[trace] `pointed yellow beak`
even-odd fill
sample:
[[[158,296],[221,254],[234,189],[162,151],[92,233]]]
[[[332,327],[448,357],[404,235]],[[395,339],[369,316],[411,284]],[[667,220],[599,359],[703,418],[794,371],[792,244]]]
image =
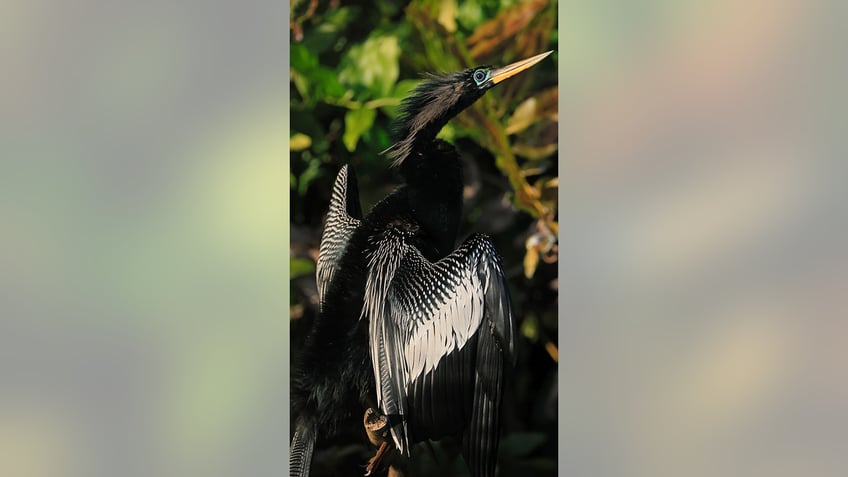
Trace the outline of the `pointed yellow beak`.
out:
[[[513,63],[501,68],[491,71],[491,81],[496,84],[513,76],[533,66],[552,53],[553,53],[553,50],[547,52]]]

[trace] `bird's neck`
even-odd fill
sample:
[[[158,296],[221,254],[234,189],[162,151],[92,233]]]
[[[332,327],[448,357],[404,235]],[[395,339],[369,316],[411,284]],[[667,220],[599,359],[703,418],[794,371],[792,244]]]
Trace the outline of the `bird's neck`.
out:
[[[437,135],[448,121],[452,117],[454,113],[446,112],[440,114],[429,118],[421,123],[414,126],[406,122],[397,133],[398,138],[393,146],[388,149],[389,156],[396,165],[406,162],[417,162],[421,153],[425,156],[431,155],[435,144],[444,142],[436,139]]]
[[[437,250],[438,259],[453,251],[456,240],[462,207],[463,180],[461,163],[455,149],[444,141],[434,140],[425,152],[418,148],[401,166],[401,173],[406,180],[409,210]]]

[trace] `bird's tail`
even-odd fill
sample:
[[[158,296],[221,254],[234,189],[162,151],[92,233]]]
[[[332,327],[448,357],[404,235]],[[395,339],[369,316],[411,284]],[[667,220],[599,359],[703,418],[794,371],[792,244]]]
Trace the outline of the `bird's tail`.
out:
[[[310,468],[316,435],[316,431],[313,425],[308,424],[301,419],[298,419],[296,426],[294,435],[291,442],[290,451],[290,477],[309,477]]]

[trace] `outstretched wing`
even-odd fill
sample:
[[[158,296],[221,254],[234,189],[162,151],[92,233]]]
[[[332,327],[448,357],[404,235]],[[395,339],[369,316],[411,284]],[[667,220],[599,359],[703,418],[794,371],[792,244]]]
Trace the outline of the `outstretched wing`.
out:
[[[351,165],[346,165],[338,172],[334,185],[329,210],[321,239],[316,270],[316,276],[320,302],[323,305],[325,298],[325,294],[334,275],[337,264],[345,250],[349,239],[360,222],[362,215],[360,207],[357,182]]]
[[[378,397],[382,411],[390,418],[394,443],[401,452],[408,455],[411,442],[463,433],[466,441],[465,453],[473,475],[489,475],[488,468],[493,470],[498,441],[500,396],[503,385],[503,368],[513,354],[514,340],[514,325],[509,296],[499,258],[488,238],[479,234],[473,235],[451,254],[435,263],[427,261],[416,248],[407,242],[408,235],[390,226],[380,239],[370,260],[363,317],[370,319],[370,343]]]

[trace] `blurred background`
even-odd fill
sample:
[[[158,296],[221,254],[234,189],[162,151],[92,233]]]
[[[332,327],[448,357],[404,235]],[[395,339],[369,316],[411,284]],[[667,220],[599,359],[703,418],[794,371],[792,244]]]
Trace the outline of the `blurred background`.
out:
[[[545,429],[547,381],[525,395],[525,420],[511,421],[502,470],[518,461],[520,475],[544,475],[554,443],[559,473],[583,476],[845,476],[848,435],[848,354],[845,163],[846,10],[843,2],[773,0],[690,2],[659,0],[543,3],[524,23],[500,25],[471,42],[482,25],[529,6],[527,2],[413,2],[402,8],[364,2],[348,21],[336,15],[352,6],[323,1],[277,5],[260,2],[135,2],[11,0],[0,14],[0,451],[0,476],[278,475],[286,471],[289,434],[287,389],[290,343],[309,315],[309,244],[319,228],[332,157],[352,161],[374,196],[362,198],[367,207],[391,186],[394,177],[375,156],[397,97],[424,71],[452,70],[480,60],[497,65],[520,58],[529,41],[557,52],[512,87],[504,83],[444,133],[465,152],[469,189],[464,232],[493,227],[516,296],[540,289],[539,297],[522,297],[522,366],[542,362],[524,381],[556,369],[558,437]],[[368,81],[360,73],[381,61],[366,56],[372,35],[383,35],[376,52],[397,59],[397,73]],[[528,279],[528,238],[557,228],[557,253],[541,251]],[[540,109],[552,89],[560,105],[556,113]],[[547,31],[536,25],[555,7],[558,15]],[[482,132],[468,125],[487,117],[496,128]],[[536,122],[519,129],[521,105]],[[541,194],[523,194],[519,177]],[[321,35],[335,39],[319,53]],[[486,138],[500,129],[507,142]],[[551,142],[547,122],[560,126]],[[336,76],[326,83],[307,76]]]
[[[293,363],[319,310],[315,271],[321,232],[335,176],[343,164],[352,164],[358,178],[363,212],[368,210],[401,182],[382,151],[391,146],[391,121],[398,116],[400,101],[420,82],[423,72],[447,73],[483,65],[498,67],[557,48],[556,3],[545,0],[464,2],[427,0],[402,3],[380,1],[346,5],[342,2],[293,2],[291,18],[291,321]],[[556,475],[557,267],[556,234],[557,224],[557,56],[556,52],[533,68],[500,84],[449,124],[440,136],[455,144],[462,158],[465,180],[463,220],[459,233],[459,243],[474,231],[489,234],[502,257],[519,326],[518,361],[511,380],[512,392],[507,401],[500,466],[501,475]],[[311,475],[328,476],[355,474],[375,451],[366,439],[360,420],[349,432],[362,434],[361,442],[336,439],[317,449]],[[457,442],[435,442],[433,456],[423,444],[415,450],[409,467],[412,475],[468,475]]]
[[[0,476],[187,476],[278,475],[284,467],[288,438],[287,213],[288,151],[286,30],[287,6],[260,2],[142,2],[13,0],[3,4],[0,25],[0,196]]]
[[[846,57],[836,45],[845,44],[845,2],[750,1],[748,2],[569,2],[560,4],[560,186],[559,233],[560,467],[566,475],[671,476],[838,476],[848,472],[848,350],[846,234]]]

